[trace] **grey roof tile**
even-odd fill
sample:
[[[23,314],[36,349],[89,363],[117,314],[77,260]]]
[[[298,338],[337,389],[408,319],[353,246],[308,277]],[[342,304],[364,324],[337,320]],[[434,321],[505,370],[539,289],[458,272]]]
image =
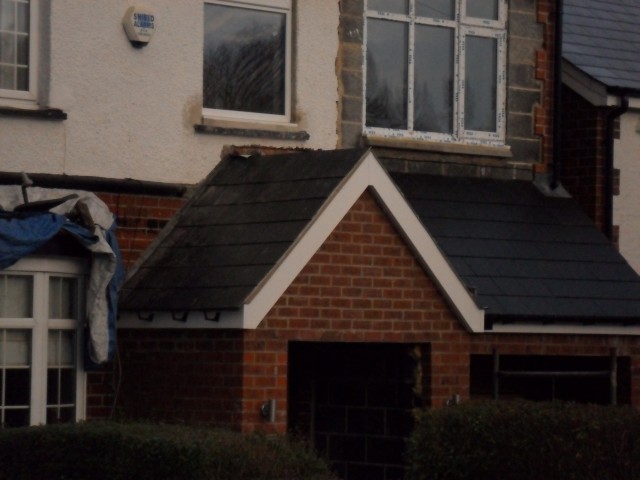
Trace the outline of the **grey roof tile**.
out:
[[[539,317],[545,321],[583,317],[608,322],[633,319],[640,320],[640,307],[634,310],[631,305],[640,306],[640,278],[586,216],[573,199],[547,197],[528,182],[460,178],[396,173],[393,177],[420,218],[454,268],[464,267],[456,271],[467,287],[476,292],[478,305],[487,308],[487,318],[514,319],[525,317]],[[600,300],[608,302],[607,309],[602,308]]]
[[[619,323],[640,321],[640,278],[589,220],[573,199],[547,197],[528,182],[392,173],[392,177],[454,270],[486,313],[487,319],[513,321],[531,317],[546,321],[562,319]],[[121,307],[130,310],[217,310],[239,308],[251,292],[269,273],[304,230],[360,159],[364,152],[356,150],[312,152],[261,158],[231,158],[223,161],[202,184],[188,203],[163,233],[162,240],[128,280],[123,291]]]
[[[563,15],[563,57],[577,67],[607,87],[626,88],[640,91],[640,7],[640,3],[635,0],[565,0]]]

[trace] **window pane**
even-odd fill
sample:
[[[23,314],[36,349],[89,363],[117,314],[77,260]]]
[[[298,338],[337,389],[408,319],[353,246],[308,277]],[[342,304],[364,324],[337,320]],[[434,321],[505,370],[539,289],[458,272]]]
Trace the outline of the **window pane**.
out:
[[[7,66],[0,66],[0,89],[15,89],[15,67]],[[0,48],[2,48],[1,44]]]
[[[33,279],[29,276],[7,275],[0,275],[0,318],[30,318],[32,315],[32,301]]]
[[[52,408],[47,408],[47,424],[62,423],[70,423],[75,421],[75,407],[65,407],[61,408],[56,407]]]
[[[408,26],[404,23],[373,19],[369,19],[367,25],[367,67],[366,90],[366,126],[401,129],[407,129],[407,124],[408,46]]]
[[[465,91],[464,114],[465,129],[479,131],[496,132],[497,95],[497,39],[472,36],[467,36],[465,50]]]
[[[432,18],[449,19],[454,19],[455,15],[455,4],[454,0],[416,0],[416,15]]]
[[[31,339],[31,335],[29,330],[0,330],[0,367],[5,366],[18,366],[27,367],[30,365]]]
[[[11,63],[16,63],[16,38],[15,34],[11,33],[0,33],[0,62]]]
[[[49,332],[48,341],[48,366],[70,366],[74,365],[74,344],[75,332],[71,330],[53,330]]]
[[[75,413],[75,385],[76,379],[74,347],[75,341],[75,332],[71,330],[53,330],[49,332],[48,341],[47,397],[47,422],[62,422],[68,417],[72,420]],[[70,406],[72,414],[70,418],[68,412]]]
[[[408,0],[369,0],[367,3],[367,8],[370,10],[404,14],[408,14]]]
[[[494,20],[498,20],[498,0],[467,0],[467,4],[466,11],[467,16],[486,19]]]
[[[205,5],[204,84],[203,100],[205,108],[285,115],[286,14],[209,4]]]
[[[9,31],[15,31],[15,5],[14,1],[10,0],[0,0],[0,30]]]
[[[28,36],[24,35],[19,35],[15,38],[17,38],[16,64],[28,66],[29,56],[29,40]]]
[[[28,2],[26,3],[19,3],[17,6],[17,26],[16,31],[23,33],[29,33],[29,6]]]
[[[49,283],[49,318],[64,318],[71,319],[76,318],[76,302],[77,280],[73,278],[59,277],[51,277]]]
[[[4,411],[4,418],[2,422],[1,421],[3,427],[11,428],[12,427],[21,427],[29,425],[29,411],[28,407],[23,409],[9,409]]]
[[[416,26],[415,40],[416,48],[415,62],[414,103],[414,130],[421,131],[443,133],[451,133],[453,129],[454,55],[454,29],[426,26]]]
[[[29,406],[30,398],[30,369],[5,369],[5,406]]]

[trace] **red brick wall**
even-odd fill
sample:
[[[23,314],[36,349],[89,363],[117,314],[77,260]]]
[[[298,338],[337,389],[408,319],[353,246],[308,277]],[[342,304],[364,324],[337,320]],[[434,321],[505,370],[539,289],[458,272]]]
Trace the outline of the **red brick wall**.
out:
[[[184,204],[186,200],[182,198],[132,194],[96,193],[104,201],[116,217],[118,226],[117,235],[123,258],[125,268],[129,268],[156,237],[163,227]]]
[[[594,106],[565,86],[562,93],[562,129],[563,139],[561,147],[561,153],[562,169],[560,173],[562,183],[576,200],[582,205],[586,212],[599,228],[603,227],[604,184],[605,178],[605,163],[606,153],[605,149],[606,109]]]
[[[120,330],[120,348],[123,368],[119,407],[127,416],[223,425],[246,431],[286,432],[287,423],[288,349],[290,341],[403,343],[429,345],[431,357],[426,363],[424,393],[426,405],[440,407],[455,394],[464,399],[469,397],[469,366],[471,353],[490,354],[495,347],[503,354],[552,355],[609,355],[609,347],[616,346],[620,356],[631,356],[632,402],[640,407],[640,342],[636,339],[603,336],[470,334],[464,331],[439,292],[371,195],[365,192],[274,306],[257,330]],[[278,404],[276,423],[266,423],[260,415],[260,405],[272,397]]]
[[[118,414],[129,418],[194,423],[237,428],[241,422],[243,359],[242,331],[236,330],[119,330],[119,340],[122,370],[116,375],[121,379],[118,400]]]
[[[542,137],[541,164],[543,170],[553,162],[553,134],[554,124],[553,120],[554,90],[555,33],[556,11],[556,2],[552,0],[537,0],[537,22],[543,25],[544,33],[544,42],[543,49],[536,51],[535,78],[543,83],[541,102],[535,109],[535,120],[534,133]]]

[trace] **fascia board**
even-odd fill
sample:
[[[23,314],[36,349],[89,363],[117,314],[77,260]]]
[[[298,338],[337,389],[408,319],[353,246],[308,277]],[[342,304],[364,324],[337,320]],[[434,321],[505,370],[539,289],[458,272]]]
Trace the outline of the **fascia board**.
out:
[[[117,329],[242,329],[244,316],[241,310],[235,311],[208,312],[196,311],[189,311],[184,321],[177,320],[172,312],[163,311],[145,312],[121,311],[118,316]],[[178,316],[184,312],[177,312]],[[218,317],[215,316],[219,313]]]
[[[527,324],[523,323],[513,324],[494,324],[492,329],[487,333],[506,334],[553,334],[576,335],[598,335],[621,336],[635,336],[640,335],[640,326],[605,325],[583,325],[561,324]]]
[[[405,199],[371,151],[368,151],[338,187],[322,209],[268,278],[258,288],[245,306],[244,328],[255,329],[299,273],[313,256],[366,189],[370,187],[405,240],[413,250],[422,265],[429,273],[466,329],[472,332],[484,332],[484,311],[478,308],[469,292],[450,266],[445,256],[439,249]]]

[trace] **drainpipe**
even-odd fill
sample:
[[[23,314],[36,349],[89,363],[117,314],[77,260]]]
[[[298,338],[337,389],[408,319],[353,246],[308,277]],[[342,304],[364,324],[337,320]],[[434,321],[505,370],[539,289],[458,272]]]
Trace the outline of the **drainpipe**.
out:
[[[561,109],[562,69],[563,11],[563,4],[562,0],[557,0],[556,5],[555,39],[554,64],[554,81],[553,86],[554,90],[553,123],[553,144],[550,187],[553,190],[558,186],[561,167],[561,155],[560,151],[561,141],[560,128],[562,107]]]
[[[605,155],[604,204],[604,234],[611,240],[613,240],[613,193],[614,171],[614,140],[615,120],[625,113],[629,107],[629,100],[626,93],[621,93],[619,99],[619,105],[610,110],[606,115],[606,121],[605,144],[606,148]]]

